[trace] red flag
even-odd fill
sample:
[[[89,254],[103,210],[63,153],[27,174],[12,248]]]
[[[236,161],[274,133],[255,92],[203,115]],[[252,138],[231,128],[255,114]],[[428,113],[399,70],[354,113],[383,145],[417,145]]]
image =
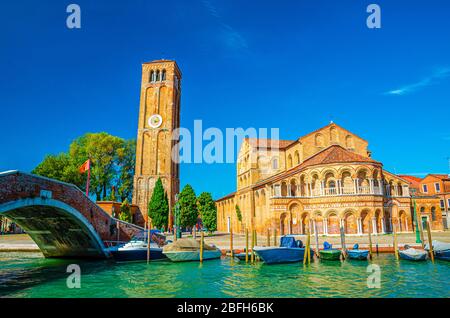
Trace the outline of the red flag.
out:
[[[81,167],[79,168],[79,172],[81,173],[85,173],[85,172],[90,170],[90,165],[91,163],[89,158],[87,161],[83,163]]]
[[[88,175],[86,185],[86,196],[90,197],[89,196],[89,192],[90,178],[90,174],[91,162],[89,158],[79,169],[79,172],[82,173],[88,172]]]

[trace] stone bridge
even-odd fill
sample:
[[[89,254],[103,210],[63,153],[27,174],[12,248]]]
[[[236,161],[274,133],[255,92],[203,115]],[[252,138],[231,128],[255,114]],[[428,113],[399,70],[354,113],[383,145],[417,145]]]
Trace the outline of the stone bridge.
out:
[[[40,248],[45,257],[74,258],[109,258],[105,242],[110,241],[126,241],[143,228],[113,218],[94,203],[78,188],[74,185],[17,171],[0,172],[0,214],[7,217],[25,230]]]

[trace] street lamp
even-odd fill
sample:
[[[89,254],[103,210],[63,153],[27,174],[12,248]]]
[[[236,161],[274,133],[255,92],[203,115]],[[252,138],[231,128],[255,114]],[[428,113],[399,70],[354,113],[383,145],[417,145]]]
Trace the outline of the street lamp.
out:
[[[175,195],[175,199],[174,224],[174,241],[178,240],[177,239],[177,238],[181,238],[181,234],[180,221],[179,204],[178,200],[179,198],[179,194],[177,194]]]
[[[417,213],[416,205],[416,201],[413,197],[414,211],[415,225],[416,239],[416,243],[422,243],[421,239],[420,238],[419,221]]]

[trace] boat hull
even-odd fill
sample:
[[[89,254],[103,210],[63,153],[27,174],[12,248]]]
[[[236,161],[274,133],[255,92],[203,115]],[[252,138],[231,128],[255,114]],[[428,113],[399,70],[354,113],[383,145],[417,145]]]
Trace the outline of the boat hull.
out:
[[[232,255],[240,260],[245,260],[246,258],[246,253],[239,253],[237,254]],[[249,252],[248,257],[250,260],[250,256],[251,256]]]
[[[360,260],[367,260],[368,258],[369,251],[367,250],[347,250],[348,257],[351,259]]]
[[[177,262],[200,261],[200,251],[166,251],[168,252],[164,252],[164,255],[172,261]],[[221,251],[217,249],[218,250],[205,250],[203,253],[203,260],[206,260],[217,259],[221,257]]]
[[[427,258],[427,254],[426,252],[422,253],[413,253],[415,254],[410,253],[407,251],[399,251],[399,255],[401,259],[412,261],[425,261]]]
[[[147,251],[146,247],[141,249],[123,250],[116,250],[110,251],[114,259],[119,262],[138,261],[147,261]],[[162,253],[162,248],[150,248],[150,261],[163,260],[168,258]]]
[[[450,261],[450,250],[445,250],[443,251],[435,251],[435,258],[438,259],[446,261]]]
[[[323,250],[319,251],[320,255],[320,258],[323,260],[340,260],[341,252],[340,250],[335,249],[332,249],[328,250]]]
[[[276,247],[271,248],[267,247],[255,247],[254,249],[255,253],[259,256],[262,261],[267,264],[275,264],[286,263],[299,262],[304,259],[305,248],[298,248]],[[313,257],[314,252],[311,248],[311,257]]]

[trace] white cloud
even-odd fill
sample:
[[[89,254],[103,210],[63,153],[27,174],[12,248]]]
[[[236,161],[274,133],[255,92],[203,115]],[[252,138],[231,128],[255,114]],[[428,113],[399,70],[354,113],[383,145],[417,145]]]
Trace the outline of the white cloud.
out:
[[[391,90],[384,93],[386,95],[392,95],[396,96],[405,95],[416,91],[422,88],[436,84],[441,80],[450,76],[450,68],[440,68],[430,75],[424,78],[417,82],[410,84],[404,86],[397,89]]]
[[[216,8],[211,1],[207,0],[202,0],[202,2],[205,7],[210,15],[217,21],[221,28],[220,40],[224,46],[231,50],[236,51],[247,49],[248,45],[246,40],[243,35],[231,26],[223,21],[223,19]]]

